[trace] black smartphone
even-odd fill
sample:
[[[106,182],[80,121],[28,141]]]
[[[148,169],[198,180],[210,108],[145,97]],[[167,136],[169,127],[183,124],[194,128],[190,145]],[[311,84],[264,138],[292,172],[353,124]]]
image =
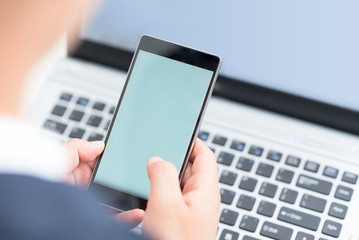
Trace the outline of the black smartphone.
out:
[[[88,190],[104,196],[100,203],[107,206],[121,210],[127,210],[137,208],[145,209],[150,190],[150,183],[148,178],[146,165],[149,157],[158,156],[168,161],[173,162],[179,171],[179,178],[181,179],[185,169],[208,101],[211,95],[217,76],[221,61],[218,56],[213,55],[149,36],[143,35],[138,45],[128,72],[127,78],[105,141],[106,145],[105,149],[99,158],[91,179]]]

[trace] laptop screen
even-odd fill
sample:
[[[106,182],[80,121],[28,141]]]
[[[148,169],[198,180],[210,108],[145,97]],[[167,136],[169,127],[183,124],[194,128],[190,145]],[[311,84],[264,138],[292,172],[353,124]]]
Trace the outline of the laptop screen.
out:
[[[119,48],[134,51],[141,34],[147,34],[183,44],[219,55],[224,59],[220,75],[273,89],[357,111],[359,111],[359,67],[359,33],[358,29],[359,16],[357,12],[359,8],[359,1],[338,1],[318,0],[288,1],[284,0],[276,1],[247,1],[229,0],[225,1],[199,0],[166,1],[162,0],[141,1],[137,0],[108,0],[103,2],[101,8],[86,29],[82,31],[82,38]]]

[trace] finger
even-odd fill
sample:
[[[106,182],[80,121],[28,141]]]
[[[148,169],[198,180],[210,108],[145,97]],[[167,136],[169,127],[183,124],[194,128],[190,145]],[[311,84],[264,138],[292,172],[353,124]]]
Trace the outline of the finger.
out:
[[[149,178],[151,182],[151,190],[149,200],[160,203],[164,203],[182,199],[182,195],[179,182],[178,173],[177,169],[171,162],[165,161],[158,157],[153,157],[147,161],[147,169]]]
[[[64,146],[64,151],[69,161],[70,166],[69,167],[69,172],[73,171],[78,165],[80,161],[84,162],[93,163],[88,165],[93,168],[93,164],[99,155],[100,155],[104,148],[104,144],[102,141],[98,141],[90,142],[84,140],[78,139],[70,139]]]
[[[192,163],[192,175],[198,173],[207,173],[210,175],[214,175],[212,174],[217,173],[217,164],[215,155],[213,153],[204,142],[199,139],[198,138],[195,142],[190,159]]]
[[[115,219],[116,219],[131,229],[135,227],[140,224],[143,220],[145,214],[144,210],[140,209],[134,209],[129,211],[128,211],[117,214],[114,215]]]
[[[192,174],[192,162],[190,161],[188,161],[187,166],[184,173],[181,184],[181,187],[183,187],[191,176]]]

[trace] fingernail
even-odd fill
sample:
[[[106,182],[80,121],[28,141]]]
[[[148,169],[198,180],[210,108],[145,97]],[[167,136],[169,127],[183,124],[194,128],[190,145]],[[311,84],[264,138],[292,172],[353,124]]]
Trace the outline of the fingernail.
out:
[[[94,147],[99,148],[104,148],[104,144],[105,145],[103,141],[93,141],[89,143]]]
[[[163,161],[164,161],[162,158],[158,157],[153,157],[149,159],[148,162],[148,166],[149,166],[154,163],[156,162]]]

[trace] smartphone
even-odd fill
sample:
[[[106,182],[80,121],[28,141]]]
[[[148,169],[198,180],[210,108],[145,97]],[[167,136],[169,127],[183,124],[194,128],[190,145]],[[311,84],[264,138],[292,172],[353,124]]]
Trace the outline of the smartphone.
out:
[[[146,165],[148,159],[154,156],[159,156],[165,160],[173,162],[179,171],[179,178],[181,179],[185,169],[208,101],[212,92],[220,66],[220,57],[145,35],[141,37],[128,72],[127,79],[112,120],[105,141],[107,147],[99,157],[88,188],[89,192],[95,192],[102,197],[100,203],[109,207],[125,211],[136,208],[145,209],[150,190],[150,182],[148,178]]]

